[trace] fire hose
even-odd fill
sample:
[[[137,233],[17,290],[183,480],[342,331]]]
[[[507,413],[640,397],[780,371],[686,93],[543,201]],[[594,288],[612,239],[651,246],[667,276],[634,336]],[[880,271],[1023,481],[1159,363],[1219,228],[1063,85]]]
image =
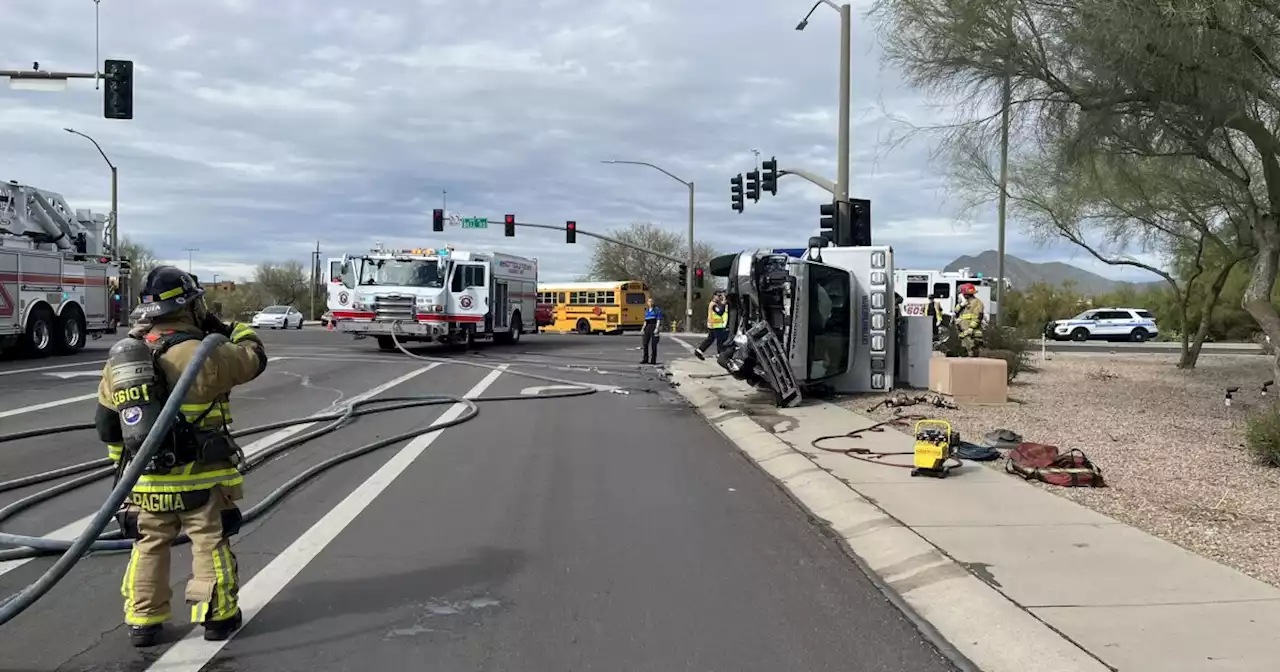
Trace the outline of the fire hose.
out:
[[[506,395],[471,399],[452,395],[439,394],[367,399],[348,404],[342,410],[264,424],[232,432],[235,438],[290,426],[330,421],[328,425],[293,436],[245,459],[240,468],[246,474],[281,453],[335,431],[360,416],[405,409],[448,404],[463,404],[466,410],[460,417],[378,440],[320,461],[284,482],[243,514],[244,524],[261,517],[294,490],[324,471],[379,449],[467,422],[479,415],[478,403],[585,396],[596,393],[601,386],[526,372],[509,370],[499,365],[410,353],[395,336],[401,329],[398,321],[392,328],[392,340],[402,353],[418,360],[496,370],[512,375],[580,389],[553,390],[535,395]],[[51,590],[88,552],[129,550],[134,543],[119,530],[104,532],[166,436],[184,399],[213,349],[229,340],[221,334],[206,335],[170,393],[159,420],[121,474],[107,498],[78,537],[70,541],[0,532],[0,547],[13,547],[0,551],[0,562],[61,554],[50,568],[21,591],[0,603],[0,626],[6,624]],[[114,475],[117,469],[107,457],[0,482],[1,493],[78,474],[75,478],[32,494],[0,508],[0,525],[20,512],[72,490]],[[0,443],[95,428],[94,422],[51,427],[0,435]],[[190,541],[184,533],[175,540],[175,545]]]

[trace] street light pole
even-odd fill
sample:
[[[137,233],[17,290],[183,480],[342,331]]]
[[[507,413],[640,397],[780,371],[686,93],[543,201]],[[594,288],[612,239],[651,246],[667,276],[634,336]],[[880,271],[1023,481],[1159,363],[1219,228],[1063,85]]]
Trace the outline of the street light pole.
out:
[[[70,128],[63,128],[64,131],[87,139],[93,144],[109,167],[111,175],[110,191],[111,205],[110,217],[111,221],[111,235],[110,239],[111,253],[113,257],[119,258],[118,217],[118,170],[114,163],[110,160],[96,140],[88,135]]]
[[[193,274],[193,254],[195,251],[199,251],[199,248],[184,248],[184,250],[188,252],[189,260],[188,272]]]
[[[645,162],[620,160],[603,160],[602,163],[611,164],[623,164],[647,166],[662,173],[686,186],[689,192],[688,211],[688,244],[686,270],[686,307],[683,333],[692,333],[691,325],[693,317],[693,284],[695,245],[694,231],[695,213],[695,182],[683,180],[670,172],[654,164]]]
[[[837,5],[831,0],[818,0],[802,20],[796,27],[796,31],[803,31],[807,25],[810,17],[820,4],[825,4],[839,12],[841,23],[839,70],[839,100],[837,150],[837,176],[835,194],[837,205],[841,210],[841,217],[850,217],[848,200],[849,186],[851,81],[851,20],[852,10],[850,4]]]

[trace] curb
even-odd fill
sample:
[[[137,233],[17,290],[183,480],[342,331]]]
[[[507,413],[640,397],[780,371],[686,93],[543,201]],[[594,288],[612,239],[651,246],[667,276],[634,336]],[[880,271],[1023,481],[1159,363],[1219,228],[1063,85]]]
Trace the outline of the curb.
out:
[[[816,521],[821,523],[823,532],[836,540],[854,563],[944,657],[963,672],[1105,672],[1110,668],[1005,597],[969,570],[802,453],[739,412],[720,408],[719,398],[683,372],[671,372],[678,392],[718,431],[727,438]]]

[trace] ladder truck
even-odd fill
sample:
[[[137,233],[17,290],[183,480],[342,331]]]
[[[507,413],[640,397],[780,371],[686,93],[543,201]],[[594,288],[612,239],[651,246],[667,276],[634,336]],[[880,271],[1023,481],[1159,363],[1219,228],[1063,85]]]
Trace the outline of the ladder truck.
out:
[[[37,358],[52,354],[72,354],[83,349],[88,339],[116,333],[120,318],[117,299],[122,276],[127,277],[127,262],[122,262],[106,240],[107,217],[82,209],[73,211],[60,194],[11,181],[0,184],[0,351],[19,350]]]

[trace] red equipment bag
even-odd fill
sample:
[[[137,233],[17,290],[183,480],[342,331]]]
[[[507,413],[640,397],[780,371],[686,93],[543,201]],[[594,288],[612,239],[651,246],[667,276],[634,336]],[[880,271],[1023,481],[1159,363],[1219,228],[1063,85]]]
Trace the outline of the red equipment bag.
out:
[[[1010,450],[1006,464],[1006,471],[1017,474],[1028,480],[1037,480],[1050,484],[1066,487],[1105,487],[1105,482],[1100,469],[1096,466],[1079,450],[1074,449],[1066,453],[1060,453],[1059,448],[1055,446],[1025,442]]]

